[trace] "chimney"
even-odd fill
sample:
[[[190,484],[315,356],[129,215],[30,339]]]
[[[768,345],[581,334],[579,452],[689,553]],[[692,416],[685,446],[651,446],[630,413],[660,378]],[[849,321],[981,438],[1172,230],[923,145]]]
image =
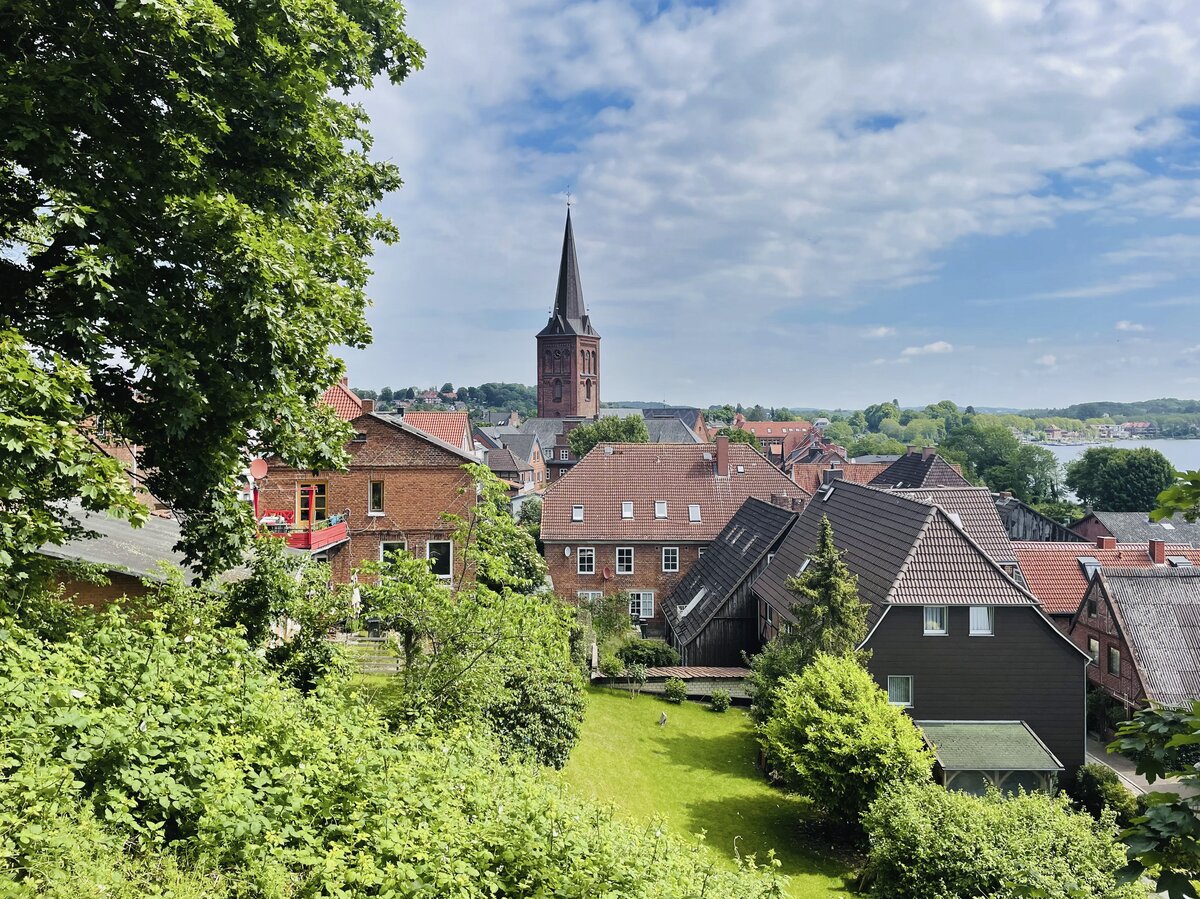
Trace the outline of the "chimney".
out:
[[[374,411],[374,399],[365,398],[361,400],[361,409],[363,413],[369,413]]]
[[[822,484],[827,485],[836,481],[844,479],[845,471],[837,468],[831,468],[822,471]]]
[[[729,440],[728,436],[717,436],[715,441],[716,455],[716,475],[719,477],[725,477],[729,476]]]
[[[1112,536],[1098,536],[1096,539],[1096,547],[1099,549],[1107,549],[1111,550],[1116,548],[1116,538]]]
[[[790,509],[791,503],[791,498],[785,494],[773,493],[771,496],[771,504],[786,509]]]
[[[805,502],[804,498],[796,497],[791,499],[791,507],[793,512],[802,512],[804,508]]]
[[[347,375],[343,375],[339,380],[340,385],[349,387],[349,380]]]
[[[920,449],[917,445],[909,445],[907,448],[907,454],[912,455],[918,453]]]
[[[1150,540],[1148,545],[1149,555],[1153,563],[1159,565],[1166,564],[1166,543],[1162,540]]]
[[[922,454],[922,460],[927,460],[936,453],[936,447],[923,447]]]
[[[1011,499],[1013,496],[1013,492],[1006,490],[999,492],[999,496],[1004,499]]]

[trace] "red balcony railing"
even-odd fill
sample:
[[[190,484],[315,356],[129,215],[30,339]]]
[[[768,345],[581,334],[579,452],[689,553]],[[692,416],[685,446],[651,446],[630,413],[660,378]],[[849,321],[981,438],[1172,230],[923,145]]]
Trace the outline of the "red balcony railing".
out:
[[[290,547],[311,552],[321,551],[349,540],[348,525],[344,516],[338,516],[313,522],[303,522],[298,525],[293,524],[293,512],[289,510],[263,510],[259,518],[259,525],[266,534],[285,538]]]

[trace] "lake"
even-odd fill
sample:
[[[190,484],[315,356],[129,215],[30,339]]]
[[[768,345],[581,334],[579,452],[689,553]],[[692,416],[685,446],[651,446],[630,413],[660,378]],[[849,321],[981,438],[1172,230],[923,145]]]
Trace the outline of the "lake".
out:
[[[1107,441],[1100,445],[1134,449],[1146,446],[1158,450],[1170,460],[1177,470],[1191,471],[1200,469],[1200,439],[1128,439],[1124,440]],[[1090,446],[1044,445],[1053,452],[1061,465],[1078,459]]]

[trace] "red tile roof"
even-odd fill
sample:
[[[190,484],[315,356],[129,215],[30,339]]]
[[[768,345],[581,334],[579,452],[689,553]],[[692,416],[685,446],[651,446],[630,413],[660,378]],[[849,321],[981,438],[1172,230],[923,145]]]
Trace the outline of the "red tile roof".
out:
[[[405,422],[443,441],[461,449],[471,447],[469,416],[466,412],[407,411],[404,415]]]
[[[321,397],[321,401],[332,407],[338,416],[345,421],[350,421],[362,414],[362,400],[349,388],[346,379],[342,380],[328,388]]]
[[[783,422],[769,421],[750,421],[746,420],[737,426],[741,429],[749,432],[759,439],[768,438],[772,439],[781,438],[788,434],[807,434],[814,428],[810,422],[800,420]]]
[[[797,485],[811,494],[815,494],[822,485],[823,471],[829,470],[831,466],[827,463],[817,463],[797,463],[792,466],[792,475]],[[846,463],[838,466],[844,473],[844,479],[849,482],[866,484],[890,466],[890,462],[878,463]]]
[[[1086,591],[1088,580],[1078,560],[1083,557],[1093,557],[1104,567],[1131,568],[1150,568],[1152,564],[1146,543],[1118,543],[1114,549],[1102,549],[1092,544],[1084,543],[1014,541],[1013,545],[1029,591],[1037,598],[1047,613],[1053,615],[1070,615],[1076,611]],[[1167,556],[1185,556],[1195,565],[1200,565],[1200,551],[1186,544],[1178,545],[1167,544],[1166,551]]]
[[[810,497],[749,444],[729,444],[729,476],[715,476],[716,447],[706,444],[599,444],[545,493],[540,534],[545,542],[609,541],[686,541],[709,542],[717,536],[747,498],[753,496],[769,502],[775,493],[806,500]],[[667,502],[667,518],[655,518],[655,501]],[[622,519],[622,502],[633,502],[634,518]],[[572,506],[584,506],[584,521],[572,521]],[[699,504],[701,521],[689,521],[689,506]]]

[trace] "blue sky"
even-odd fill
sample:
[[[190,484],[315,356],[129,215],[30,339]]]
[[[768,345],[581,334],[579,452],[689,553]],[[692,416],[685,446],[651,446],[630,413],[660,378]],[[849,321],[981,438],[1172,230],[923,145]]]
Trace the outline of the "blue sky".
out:
[[[949,398],[978,405],[1045,406],[1099,399],[1200,396],[1200,21],[1191,2],[979,0],[731,0],[715,3],[410,0],[409,30],[428,50],[427,67],[401,86],[380,86],[366,97],[379,155],[397,162],[407,185],[383,204],[403,237],[374,258],[374,346],[346,357],[352,384],[363,386],[534,380],[533,338],[553,300],[566,188],[570,185],[585,297],[602,336],[602,398],[857,407],[894,396],[909,405]]]

